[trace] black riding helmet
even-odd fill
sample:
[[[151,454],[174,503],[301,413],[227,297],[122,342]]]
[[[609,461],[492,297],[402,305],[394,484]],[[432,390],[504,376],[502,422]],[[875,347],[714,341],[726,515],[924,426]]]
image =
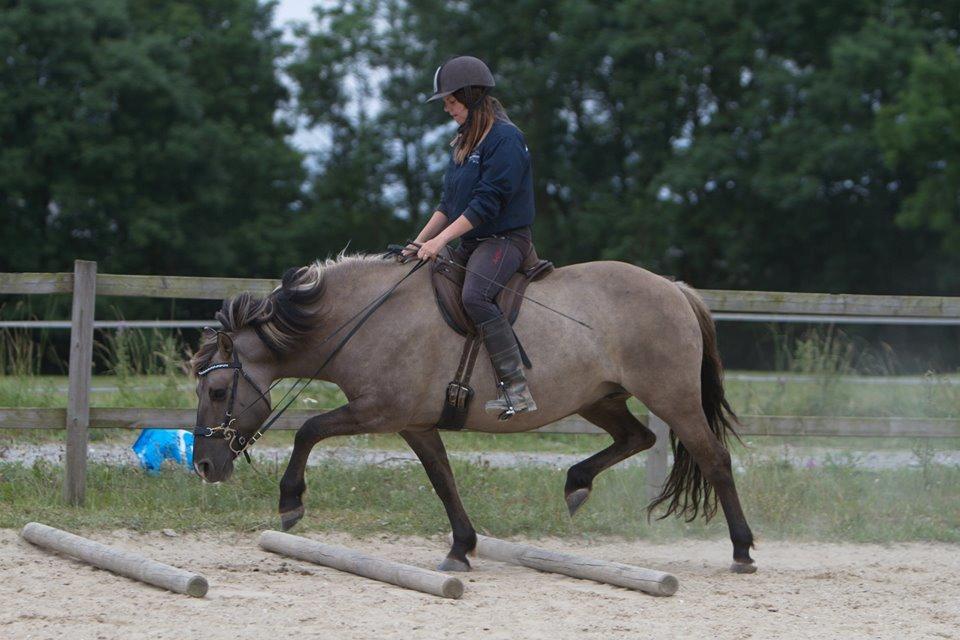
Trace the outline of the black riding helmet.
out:
[[[496,85],[492,73],[483,61],[473,56],[459,56],[449,60],[437,68],[434,77],[433,87],[434,93],[425,101],[428,102],[440,99],[460,89],[471,86],[483,87],[488,90]],[[466,105],[469,109],[474,105]]]

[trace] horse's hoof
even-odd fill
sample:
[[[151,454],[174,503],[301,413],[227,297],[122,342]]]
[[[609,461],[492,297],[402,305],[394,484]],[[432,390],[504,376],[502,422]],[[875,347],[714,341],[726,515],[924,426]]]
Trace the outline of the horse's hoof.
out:
[[[437,567],[437,571],[452,572],[467,572],[471,571],[471,567],[469,563],[447,556]]]
[[[731,572],[743,574],[751,574],[757,572],[757,565],[753,562],[746,562],[734,561],[730,568]]]
[[[280,513],[281,527],[283,531],[288,531],[301,520],[305,513],[305,509],[303,505],[291,511]]]
[[[581,506],[590,496],[590,488],[581,488],[572,492],[565,497],[566,502],[571,518]]]

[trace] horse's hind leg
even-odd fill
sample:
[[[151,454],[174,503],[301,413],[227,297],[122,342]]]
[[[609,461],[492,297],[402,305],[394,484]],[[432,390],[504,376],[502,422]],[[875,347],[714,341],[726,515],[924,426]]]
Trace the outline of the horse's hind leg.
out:
[[[587,459],[576,464],[568,470],[565,488],[565,498],[571,517],[589,497],[594,478],[605,469],[639,452],[651,448],[655,442],[656,436],[626,408],[629,394],[619,393],[605,397],[594,403],[581,409],[578,413],[590,422],[608,432],[614,439],[613,444]]]
[[[671,498],[685,492],[691,497],[691,490],[699,489],[692,501],[705,500],[705,487],[697,476],[702,474],[702,478],[714,488],[725,516],[734,549],[732,571],[740,573],[751,573],[757,570],[749,551],[753,544],[753,536],[743,512],[733,478],[730,454],[718,437],[711,429],[703,409],[698,402],[684,402],[679,406],[665,405],[661,407],[658,403],[648,403],[648,407],[668,424],[683,445],[684,451],[678,450],[673,469],[667,483],[667,491],[672,491]],[[684,510],[682,506],[678,510],[682,514]]]
[[[400,434],[419,458],[436,492],[443,504],[451,524],[453,535],[452,548],[438,569],[444,571],[470,571],[470,563],[465,555],[475,549],[477,536],[460,499],[442,440],[436,428],[424,432],[401,431]]]

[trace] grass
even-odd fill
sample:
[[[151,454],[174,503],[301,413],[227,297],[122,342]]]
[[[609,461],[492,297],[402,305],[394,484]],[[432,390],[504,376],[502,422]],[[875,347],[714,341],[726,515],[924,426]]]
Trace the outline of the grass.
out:
[[[948,418],[956,418],[960,413],[960,384],[953,384],[948,377],[928,374],[921,384],[865,384],[839,376],[828,376],[816,381],[793,381],[786,377],[781,381],[740,381],[728,380],[725,385],[728,398],[737,413],[744,415],[783,415]]]
[[[737,475],[737,483],[748,518],[759,539],[821,540],[884,543],[908,541],[960,542],[960,469],[934,466],[921,470],[867,471],[837,463],[809,471],[774,462],[756,465]],[[60,500],[62,469],[45,463],[30,467],[0,463],[0,527],[19,527],[32,519],[68,529],[207,530],[256,530],[278,526],[275,514],[280,469],[269,465],[258,472],[243,464],[230,482],[206,486],[191,474],[171,467],[152,478],[135,468],[90,465],[86,508],[67,507]],[[648,522],[643,507],[643,469],[633,468],[607,471],[596,480],[594,495],[573,520],[568,517],[562,500],[563,470],[536,468],[497,469],[456,462],[454,466],[463,499],[478,531],[497,536],[614,536],[660,540],[726,537],[726,527],[721,515],[710,523],[685,523],[674,518]],[[299,526],[299,531],[343,531],[361,536],[382,532],[403,535],[433,535],[449,530],[444,512],[418,464],[396,468],[328,466],[308,468],[307,515]]]

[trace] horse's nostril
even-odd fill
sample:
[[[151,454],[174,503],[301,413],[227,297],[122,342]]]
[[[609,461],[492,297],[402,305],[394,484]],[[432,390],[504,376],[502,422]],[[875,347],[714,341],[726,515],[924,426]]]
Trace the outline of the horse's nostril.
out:
[[[205,459],[194,463],[195,470],[201,478],[206,479],[208,474],[211,470],[212,466],[209,460]]]

